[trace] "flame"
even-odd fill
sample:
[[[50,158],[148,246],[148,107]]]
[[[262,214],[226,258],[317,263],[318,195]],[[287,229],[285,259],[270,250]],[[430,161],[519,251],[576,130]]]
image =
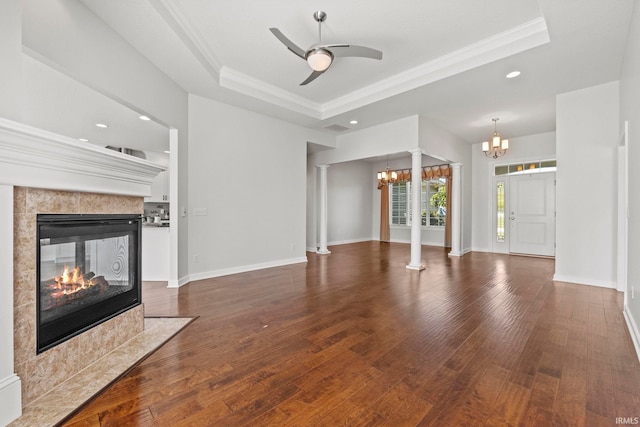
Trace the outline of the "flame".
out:
[[[55,288],[59,290],[58,295],[67,295],[75,293],[81,290],[89,288],[95,284],[92,280],[85,280],[83,273],[80,271],[80,267],[76,266],[70,273],[68,266],[65,265],[62,275],[54,277],[55,283]]]

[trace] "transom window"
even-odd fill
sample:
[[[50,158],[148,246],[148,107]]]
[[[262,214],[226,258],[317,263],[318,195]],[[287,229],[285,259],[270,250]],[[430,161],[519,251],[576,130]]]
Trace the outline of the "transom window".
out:
[[[446,222],[446,178],[438,178],[440,179],[424,180],[421,181],[421,225],[431,227],[444,227]],[[412,222],[411,195],[411,181],[405,182],[397,182],[389,185],[390,197],[390,219],[392,225],[403,225],[410,226]]]
[[[528,173],[549,172],[556,171],[557,165],[556,160],[546,160],[542,161],[537,161],[531,162],[500,165],[495,166],[494,171],[494,176],[507,175],[512,175]]]

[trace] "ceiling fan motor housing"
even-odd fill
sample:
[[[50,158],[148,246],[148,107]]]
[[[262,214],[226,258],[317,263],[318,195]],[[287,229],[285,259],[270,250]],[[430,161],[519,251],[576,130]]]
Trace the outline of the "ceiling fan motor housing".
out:
[[[315,12],[314,12],[313,16],[316,21],[320,23],[325,21],[327,17],[327,14],[323,11],[317,11]]]

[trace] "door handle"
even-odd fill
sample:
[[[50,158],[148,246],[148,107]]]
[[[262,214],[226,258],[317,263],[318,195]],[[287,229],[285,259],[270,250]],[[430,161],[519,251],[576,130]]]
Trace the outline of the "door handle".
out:
[[[515,217],[510,217],[511,220],[515,220]]]

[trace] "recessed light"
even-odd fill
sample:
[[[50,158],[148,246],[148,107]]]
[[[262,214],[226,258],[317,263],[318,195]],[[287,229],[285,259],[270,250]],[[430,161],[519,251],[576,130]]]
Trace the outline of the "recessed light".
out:
[[[145,121],[149,121],[151,120],[148,116],[144,115],[142,115],[138,117],[140,118],[138,119]]]
[[[96,127],[103,128],[107,128],[109,127],[105,124],[101,123],[97,123],[96,126]]]
[[[510,78],[508,79],[514,78],[520,75],[521,73],[521,72],[516,70],[511,72],[506,75],[506,78]]]
[[[89,139],[83,138],[78,138],[79,141],[84,142],[89,142]]]
[[[358,124],[358,120],[351,120],[349,123],[353,125]]]

